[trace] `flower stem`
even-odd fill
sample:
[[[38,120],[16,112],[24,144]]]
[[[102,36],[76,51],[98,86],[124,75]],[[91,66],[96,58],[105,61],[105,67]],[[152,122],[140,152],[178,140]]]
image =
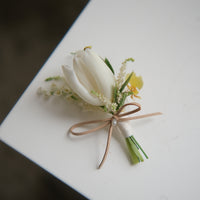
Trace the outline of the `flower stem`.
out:
[[[134,164],[136,164],[140,162],[143,162],[144,160],[139,150],[141,150],[141,151],[148,160],[148,157],[144,151],[136,140],[133,136],[130,136],[126,138],[126,142],[130,153],[131,159]]]
[[[146,158],[147,160],[148,158],[148,157],[146,153],[144,151],[140,145],[136,140],[133,135],[129,137],[131,138],[131,139],[135,144],[136,142],[136,144],[138,148],[139,149],[140,149]]]

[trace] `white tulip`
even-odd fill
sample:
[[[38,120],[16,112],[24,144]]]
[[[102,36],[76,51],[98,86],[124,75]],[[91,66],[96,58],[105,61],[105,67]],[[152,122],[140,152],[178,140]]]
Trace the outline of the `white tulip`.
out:
[[[86,49],[78,51],[74,54],[73,63],[73,68],[72,68],[68,66],[64,66],[62,67],[65,78],[67,83],[72,90],[86,102],[93,105],[98,106],[100,106],[104,104],[95,96],[90,91],[94,91],[103,95],[110,100],[112,100],[113,88],[115,84],[114,77],[114,76],[111,71],[102,59],[95,53],[91,50],[92,49],[87,48]]]

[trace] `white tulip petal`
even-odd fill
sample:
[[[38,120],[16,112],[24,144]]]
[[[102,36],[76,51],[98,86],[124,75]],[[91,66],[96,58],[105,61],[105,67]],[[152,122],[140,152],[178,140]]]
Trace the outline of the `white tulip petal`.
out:
[[[103,105],[102,104],[97,97],[91,95],[90,91],[89,91],[81,84],[76,76],[75,72],[68,66],[62,66],[62,69],[67,83],[73,91],[74,92],[79,96],[85,101],[90,104],[97,106]]]
[[[95,53],[89,49],[84,50],[86,51],[78,52],[78,54],[74,56],[76,57],[84,63],[83,65],[79,65],[82,67],[83,66],[87,72],[88,73],[89,72],[91,77],[93,77],[93,86],[95,91],[99,92],[105,96],[110,99],[112,98],[112,93],[113,87],[115,83],[114,80],[114,76],[111,71],[100,57]]]
[[[94,81],[90,80],[93,78],[90,73],[84,65],[85,64],[80,61],[82,60],[75,57],[73,61],[73,67],[77,77],[81,83],[89,92],[92,91],[96,91],[96,88],[94,86]]]

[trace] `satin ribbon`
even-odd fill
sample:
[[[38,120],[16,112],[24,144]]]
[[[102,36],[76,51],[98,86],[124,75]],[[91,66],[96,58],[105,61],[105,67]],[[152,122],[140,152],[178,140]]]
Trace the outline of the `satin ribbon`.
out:
[[[109,125],[109,128],[107,142],[105,152],[102,160],[98,168],[101,168],[107,156],[110,144],[113,128],[113,126],[117,125],[118,122],[122,122],[132,120],[144,118],[162,114],[163,113],[158,112],[142,115],[130,117],[125,117],[137,112],[141,110],[141,105],[137,103],[127,103],[120,107],[116,114],[113,115],[109,118],[97,120],[89,121],[78,123],[72,126],[69,130],[70,133],[77,136],[83,135],[94,132],[103,128]],[[94,128],[87,130],[88,131],[75,132],[74,129],[90,124],[94,124],[97,123],[104,123]],[[128,106],[134,106],[138,107],[130,111],[122,113],[123,109]]]

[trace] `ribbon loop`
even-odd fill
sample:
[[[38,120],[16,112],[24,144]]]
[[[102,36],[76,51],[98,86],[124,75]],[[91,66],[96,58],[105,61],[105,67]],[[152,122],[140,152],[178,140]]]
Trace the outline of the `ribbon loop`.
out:
[[[141,110],[141,105],[137,103],[128,103],[126,104],[125,104],[118,110],[117,115],[119,118],[133,114]],[[137,108],[127,112],[120,114],[126,106],[127,108],[129,106],[136,106]]]
[[[94,132],[103,128],[109,125],[110,125],[109,128],[107,142],[105,152],[102,160],[99,166],[100,169],[102,166],[107,156],[110,144],[111,136],[112,136],[113,126],[116,126],[118,121],[122,122],[125,121],[143,118],[161,114],[160,112],[152,113],[144,115],[129,117],[124,117],[133,114],[141,110],[141,105],[137,103],[133,102],[135,103],[129,103],[125,104],[121,107],[120,108],[117,113],[112,116],[112,117],[100,120],[87,121],[85,122],[78,123],[72,126],[69,130],[70,133],[77,136],[83,135]],[[100,123],[103,122],[103,124],[91,129],[84,131],[79,132],[75,132],[74,129],[81,127],[85,126],[83,125],[91,124]],[[137,108],[127,112],[120,114],[126,106],[136,106]]]
[[[78,123],[72,126],[69,130],[69,132],[70,132],[74,135],[78,136],[83,135],[94,132],[103,128],[107,126],[110,122],[110,120],[108,119],[104,119],[106,120],[97,120],[89,121]],[[89,124],[100,123],[100,122],[104,122],[103,124],[98,126],[95,128],[90,129],[85,131],[78,132],[72,131],[77,128],[82,127],[85,125]]]

